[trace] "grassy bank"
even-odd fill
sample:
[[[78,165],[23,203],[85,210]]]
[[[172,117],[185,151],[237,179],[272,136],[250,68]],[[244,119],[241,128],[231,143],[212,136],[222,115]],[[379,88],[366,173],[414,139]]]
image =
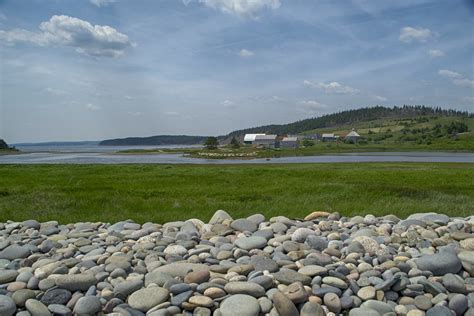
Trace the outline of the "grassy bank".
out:
[[[374,163],[321,164],[200,166],[178,165],[0,165],[0,221],[33,219],[44,220],[58,220],[64,223],[79,221],[115,221],[131,218],[139,222],[153,221],[162,222],[197,217],[207,221],[216,209],[225,209],[235,217],[247,216],[258,211],[268,216],[283,215],[291,217],[301,217],[314,210],[338,211],[347,215],[371,213],[377,215],[392,213],[402,217],[414,212],[441,212],[452,215],[468,216],[474,213],[474,164]]]

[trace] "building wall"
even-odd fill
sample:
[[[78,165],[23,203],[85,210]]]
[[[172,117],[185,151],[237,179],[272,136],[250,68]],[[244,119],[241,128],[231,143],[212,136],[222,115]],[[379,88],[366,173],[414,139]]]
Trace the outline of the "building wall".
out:
[[[271,148],[275,148],[275,141],[273,140],[257,140],[253,142],[253,145],[256,147],[262,147]]]
[[[298,142],[294,141],[284,141],[280,142],[280,148],[298,148]]]

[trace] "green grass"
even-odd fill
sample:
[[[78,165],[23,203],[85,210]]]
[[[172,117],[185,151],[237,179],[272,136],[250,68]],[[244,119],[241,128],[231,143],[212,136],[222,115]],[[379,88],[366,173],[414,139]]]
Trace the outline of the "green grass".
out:
[[[474,214],[474,164],[432,163],[352,163],[348,164],[238,165],[219,166],[171,165],[0,165],[0,221],[34,219],[42,221],[55,220],[65,223],[80,221],[100,221],[113,222],[130,218],[138,222],[154,221],[159,223],[196,217],[207,221],[217,209],[227,210],[235,218],[261,212],[267,216],[284,215],[290,217],[302,217],[314,210],[337,211],[345,215],[368,214],[382,215],[392,213],[402,217],[414,212],[440,212],[452,215],[466,216]]]

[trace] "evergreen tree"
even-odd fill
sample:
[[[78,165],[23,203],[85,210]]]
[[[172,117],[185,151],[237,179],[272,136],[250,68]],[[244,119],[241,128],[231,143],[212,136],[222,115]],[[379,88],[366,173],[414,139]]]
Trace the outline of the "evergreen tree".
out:
[[[217,149],[219,144],[218,139],[216,137],[210,136],[212,137],[208,137],[204,143],[205,148],[210,150]]]

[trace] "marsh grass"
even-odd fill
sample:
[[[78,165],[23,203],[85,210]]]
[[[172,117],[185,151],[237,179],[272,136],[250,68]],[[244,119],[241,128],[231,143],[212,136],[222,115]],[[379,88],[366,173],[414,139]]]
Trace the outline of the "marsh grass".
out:
[[[392,214],[403,217],[415,212],[439,212],[454,216],[466,216],[474,214],[474,164],[432,163],[342,163],[338,164],[240,165],[213,166],[177,165],[0,165],[0,221],[34,219],[42,221],[57,220],[63,223],[82,221],[98,221],[113,222],[130,218],[138,222],[154,221],[159,223],[196,217],[207,221],[217,209],[226,209],[235,219],[259,212],[269,217],[279,215],[291,217],[302,217],[315,210],[337,211],[345,215],[362,215],[370,213],[375,215]]]

